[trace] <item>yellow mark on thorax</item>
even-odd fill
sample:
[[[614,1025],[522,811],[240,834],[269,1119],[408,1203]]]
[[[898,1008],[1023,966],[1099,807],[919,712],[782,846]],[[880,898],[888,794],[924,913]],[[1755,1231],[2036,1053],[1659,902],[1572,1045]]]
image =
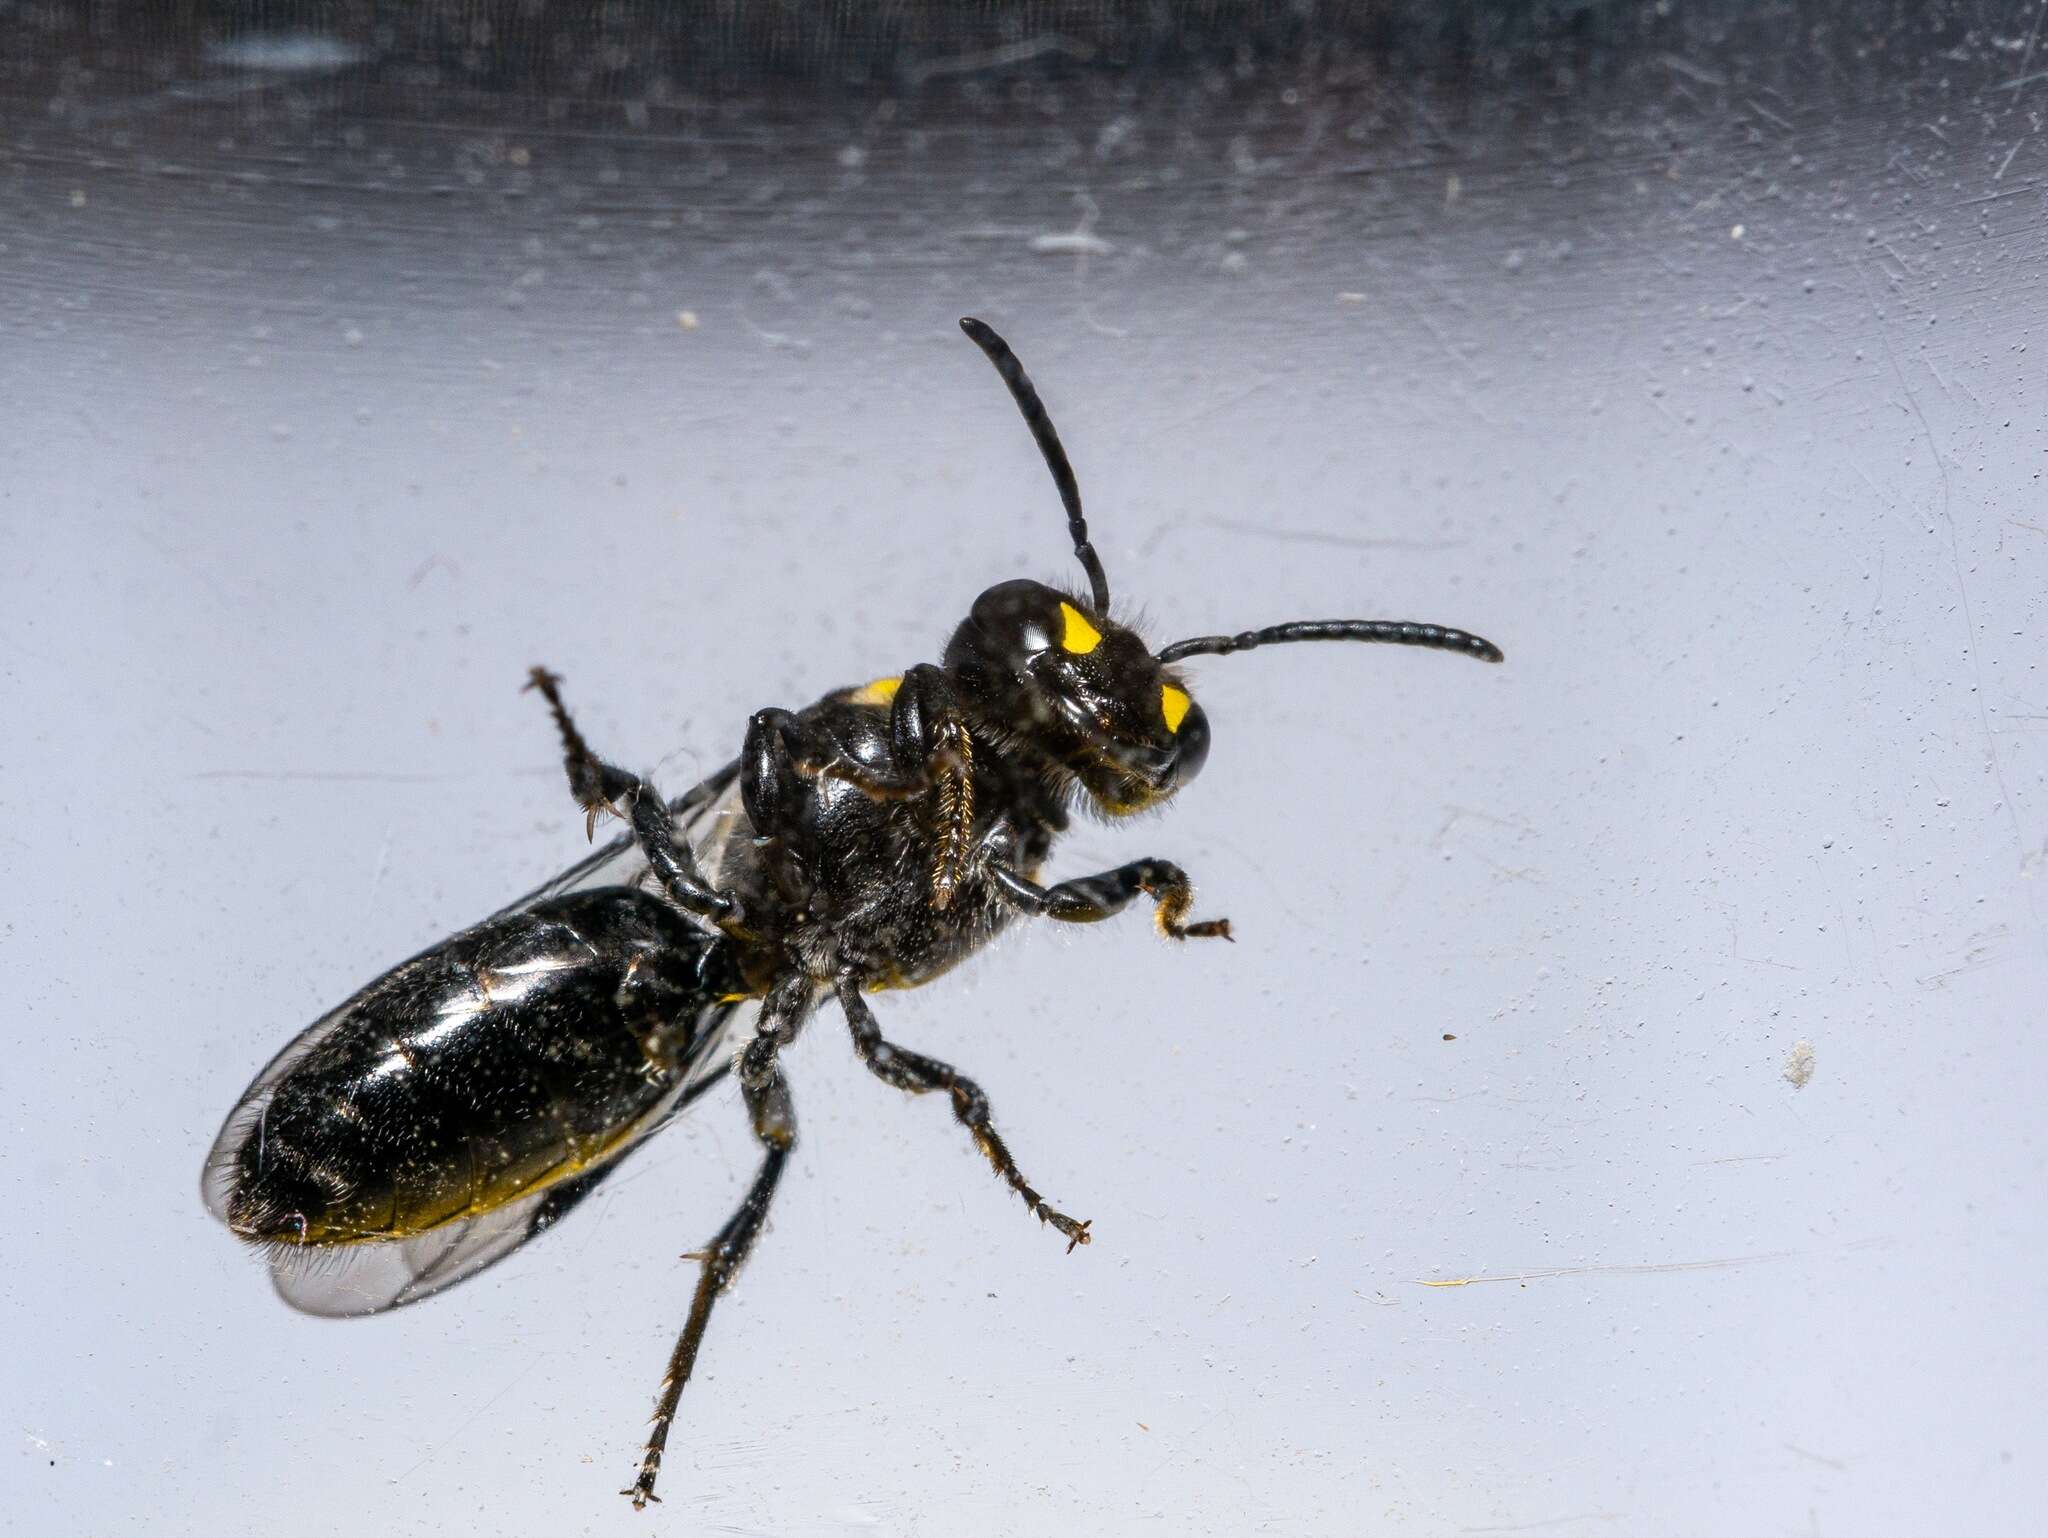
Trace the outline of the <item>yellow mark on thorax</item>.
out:
[[[891,705],[902,684],[900,675],[876,679],[854,690],[848,697],[850,703],[868,706],[887,707]]]

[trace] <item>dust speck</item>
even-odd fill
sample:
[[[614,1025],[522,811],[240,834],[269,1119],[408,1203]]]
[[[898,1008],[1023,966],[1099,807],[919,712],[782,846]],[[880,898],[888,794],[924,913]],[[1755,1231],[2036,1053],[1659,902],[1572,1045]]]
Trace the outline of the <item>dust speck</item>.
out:
[[[1783,1065],[1782,1076],[1795,1090],[1804,1088],[1811,1079],[1815,1070],[1815,1051],[1810,1041],[1802,1040],[1794,1044]]]

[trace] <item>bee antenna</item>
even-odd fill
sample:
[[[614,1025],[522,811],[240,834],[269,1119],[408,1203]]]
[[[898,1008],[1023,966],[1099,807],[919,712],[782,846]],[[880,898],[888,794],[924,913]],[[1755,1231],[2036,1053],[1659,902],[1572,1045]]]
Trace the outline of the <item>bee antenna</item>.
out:
[[[1110,596],[1104,567],[1088,536],[1077,480],[1054,427],[1037,392],[1019,360],[1001,336],[979,319],[964,316],[959,322],[961,329],[986,355],[1008,387],[1027,424],[1052,475],[1067,513],[1074,552],[1089,577],[1094,605],[1099,615],[1107,612]]]
[[[1209,636],[1180,641],[1163,648],[1157,655],[1161,663],[1171,663],[1196,655],[1225,655],[1271,644],[1309,641],[1342,640],[1391,643],[1460,653],[1485,662],[1498,663],[1505,659],[1499,647],[1477,635],[1454,628],[1416,622],[1365,620],[1296,621],[1229,636]]]

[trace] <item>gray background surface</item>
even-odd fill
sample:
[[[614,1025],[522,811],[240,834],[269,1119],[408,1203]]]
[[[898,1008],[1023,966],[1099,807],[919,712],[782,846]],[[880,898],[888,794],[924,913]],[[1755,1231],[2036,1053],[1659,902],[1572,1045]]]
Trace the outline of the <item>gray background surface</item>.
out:
[[[1134,74],[1043,48],[946,55],[867,84],[481,80],[392,64],[342,30],[112,41],[11,15],[0,149],[0,960],[8,994],[0,1524],[22,1533],[335,1533],[2026,1533],[2047,1498],[2042,1194],[2048,701],[2044,669],[2048,100],[2038,6],[1892,31],[1842,6],[1541,38],[1460,72],[1360,48],[1189,57]],[[729,1094],[670,1131],[562,1230],[457,1293],[371,1322],[295,1317],[197,1202],[200,1157],[242,1085],[297,1028],[388,964],[530,887],[583,848],[526,666],[559,669],[592,741],[678,790],[734,749],[747,712],[928,659],[978,589],[1013,574],[1070,579],[1055,497],[1008,399],[953,323],[971,312],[1006,331],[1038,379],[1075,458],[1113,581],[1158,638],[1350,613],[1470,625],[1506,647],[1503,669],[1388,649],[1305,648],[1196,665],[1217,740],[1206,774],[1162,820],[1078,829],[1055,862],[1064,875],[1155,852],[1185,863],[1241,943],[1170,949],[1140,916],[1084,932],[1023,931],[940,987],[880,1000],[890,1033],[979,1075],[1027,1171],[1099,1238],[1069,1257],[991,1181],[944,1110],[873,1082],[828,1011],[787,1059],[805,1139],[760,1252],[716,1318],[652,1517],[617,1500],[704,1241],[738,1196],[754,1154]]]

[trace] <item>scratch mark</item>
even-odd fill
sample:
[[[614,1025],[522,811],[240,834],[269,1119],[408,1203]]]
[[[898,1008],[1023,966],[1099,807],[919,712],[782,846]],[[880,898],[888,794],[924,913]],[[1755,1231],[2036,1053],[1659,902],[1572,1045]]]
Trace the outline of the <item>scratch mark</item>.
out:
[[[1666,53],[1659,60],[1665,67],[1675,73],[1705,85],[1720,87],[1729,83],[1725,75],[1696,64],[1678,55]]]
[[[393,1486],[400,1484],[439,1455],[472,1425],[530,1376],[549,1356],[544,1350],[514,1376],[497,1392],[481,1405],[446,1437],[426,1452],[414,1463],[390,1481]]]
[[[1459,351],[1433,317],[1411,299],[1407,305],[1415,317],[1430,334],[1447,358],[1456,366],[1475,376],[1479,373],[1477,365],[1468,357]]]
[[[1757,964],[1795,972],[1805,970],[1797,965],[1763,957],[1753,957],[1743,954],[1740,948],[1739,929],[1739,912],[1731,907],[1723,911],[1730,930],[1730,954],[1733,958],[1746,964]]]
[[[469,778],[467,774],[387,771],[222,769],[195,772],[190,777],[197,780],[236,780],[286,782],[388,783],[442,783]]]
[[[1765,107],[1753,98],[1745,98],[1745,105],[1758,115],[1789,133],[1795,131],[1792,123],[1783,117]]]
[[[1492,1282],[1514,1282],[1598,1275],[1622,1276],[1664,1274],[1722,1269],[1763,1262],[1779,1261],[1796,1258],[1797,1252],[1772,1252],[1755,1255],[1677,1262],[1624,1265],[1600,1265],[1539,1269],[1514,1273],[1484,1274],[1458,1278],[1435,1280],[1414,1279],[1413,1285],[1435,1289],[1451,1289]]]
[[[1526,825],[1477,810],[1450,804],[1446,809],[1448,814],[1432,838],[1432,847],[1439,852],[1447,852],[1447,840],[1461,822],[1468,818],[1499,828],[1509,829],[1521,836],[1527,836],[1530,831]],[[1517,877],[1536,877],[1533,868],[1513,871],[1487,861],[1496,872]]]
[[[1319,530],[1275,528],[1241,520],[1221,519],[1206,519],[1197,521],[1203,526],[1284,543],[1298,543],[1359,550],[1400,550],[1435,551],[1463,548],[1467,540],[1423,540],[1388,537],[1353,536]]]
[[[1094,56],[1095,49],[1085,42],[1054,33],[1048,33],[978,52],[928,60],[911,67],[908,73],[914,82],[921,83],[940,76],[977,73],[1029,62],[1045,56],[1056,54],[1084,63]]]
[[[1988,967],[2001,958],[1990,946],[1977,946],[1968,951],[1963,962],[1953,967],[1916,978],[1917,985],[1932,992],[1945,988],[1950,979]]]
[[[2043,78],[2043,75],[2028,76],[2025,74],[2031,63],[2039,36],[2044,13],[2048,13],[2048,4],[2037,4],[2035,16],[2020,63],[2022,78],[2012,83],[2008,88],[2016,89],[2032,80]]]
[[[443,553],[436,552],[419,565],[407,581],[407,590],[416,590],[432,572],[438,569],[447,572],[451,578],[459,580],[460,574],[459,567]]]
[[[376,898],[388,868],[392,839],[391,825],[387,824],[383,834],[365,904],[365,912],[375,911]]]
[[[2018,140],[2012,147],[2004,158],[1994,176],[1994,182],[2001,180],[2024,142],[2024,140]]]
[[[1978,206],[2011,199],[2017,197],[2026,197],[2038,192],[2037,188],[2028,186],[1962,200],[1954,206],[1960,208]]]
[[[1846,1471],[1848,1466],[1846,1462],[1821,1455],[1787,1442],[1782,1444],[1786,1451],[1824,1466],[1839,1471]]]
[[[1037,254],[1108,255],[1116,249],[1107,240],[1081,230],[1039,234],[1031,237],[1028,243],[1030,250]]]
[[[1158,429],[1140,439],[1141,444],[1153,442],[1168,433],[1177,433],[1197,423],[1226,411],[1232,411],[1246,401],[1272,387],[1276,381],[1274,376],[1268,375],[1229,396],[1166,423]]]
[[[2004,808],[2010,821],[2016,846],[2024,839],[1986,708],[1976,625],[1964,575],[1952,506],[1952,489],[1947,465],[1917,396],[1907,384],[1865,268],[1859,262],[1858,269],[1892,373],[1919,423],[1940,476],[1942,518],[1947,528],[1953,568],[1966,627],[1973,684],[1972,696]]]
[[[1461,1533],[1470,1535],[1497,1534],[1532,1531],[1585,1522],[1614,1522],[1623,1520],[1624,1514],[1614,1513],[1585,1513],[1517,1524],[1460,1528]]]

